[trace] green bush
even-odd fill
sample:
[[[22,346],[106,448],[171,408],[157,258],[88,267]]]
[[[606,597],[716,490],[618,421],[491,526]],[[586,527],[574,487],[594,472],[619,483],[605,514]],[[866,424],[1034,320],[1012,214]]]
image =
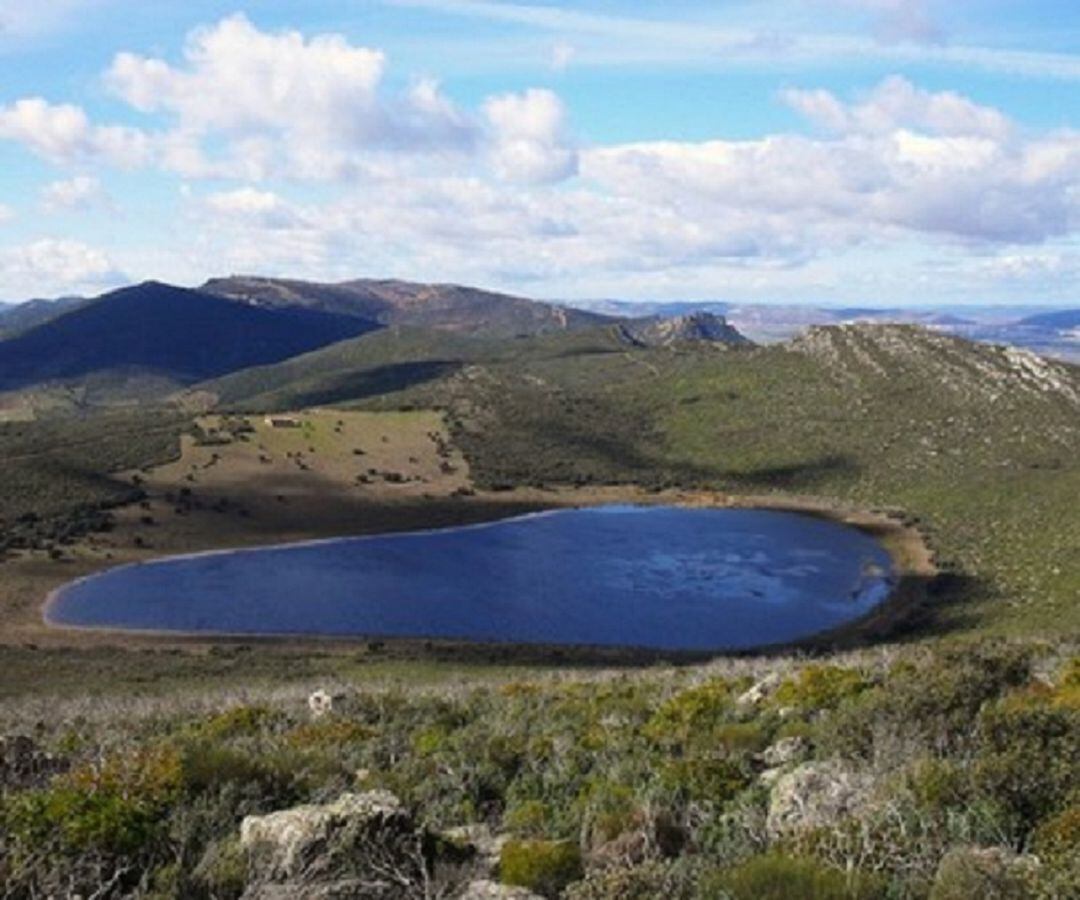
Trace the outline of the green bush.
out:
[[[731,686],[725,680],[715,679],[675,694],[660,706],[644,728],[645,735],[662,746],[676,749],[680,749],[692,743],[700,743],[707,740],[714,728],[725,721],[733,706]]]
[[[1080,896],[1080,805],[1073,805],[1056,816],[1042,823],[1036,831],[1032,847],[1043,865],[1039,875],[1040,896],[1051,898]]]
[[[705,900],[796,900],[870,900],[879,896],[880,885],[873,884],[869,878],[858,874],[849,875],[839,870],[825,866],[813,859],[770,854],[752,859],[730,871],[716,874],[703,880],[700,896]]]
[[[215,900],[234,900],[242,894],[245,888],[248,876],[248,865],[247,852],[241,847],[238,837],[232,836],[210,844],[192,873],[195,885]]]
[[[779,707],[793,707],[803,710],[835,709],[845,699],[857,696],[869,686],[863,675],[854,669],[827,665],[810,665],[800,670],[797,675],[782,682],[773,695],[772,702]]]
[[[18,846],[30,851],[53,845],[61,852],[95,851],[108,854],[128,854],[153,850],[163,835],[163,815],[180,795],[182,772],[179,756],[171,748],[160,747],[107,758],[102,764],[80,767],[58,778],[47,788],[14,795],[3,804],[3,826]]]
[[[570,884],[581,879],[584,874],[581,852],[575,843],[567,841],[528,840],[524,841],[510,841],[502,847],[499,870],[500,879],[503,883],[527,888],[546,897],[556,897]]]
[[[979,749],[973,771],[976,790],[1000,804],[1014,816],[1022,837],[1041,820],[1058,812],[1069,802],[1069,798],[1080,794],[1080,711],[1041,702],[1011,698],[986,708],[978,721]]]

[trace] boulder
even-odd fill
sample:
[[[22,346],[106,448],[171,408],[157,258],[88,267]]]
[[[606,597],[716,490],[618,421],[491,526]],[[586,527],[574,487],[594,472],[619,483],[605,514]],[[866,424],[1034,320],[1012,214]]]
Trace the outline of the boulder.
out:
[[[249,855],[250,869],[257,876],[243,896],[249,900],[268,900],[280,896],[314,897],[361,896],[373,898],[394,898],[407,895],[409,885],[424,883],[423,837],[396,796],[384,790],[359,794],[347,793],[328,805],[305,805],[261,816],[246,816],[241,825],[240,844]]]
[[[873,779],[865,774],[857,772],[836,760],[818,762],[806,762],[777,778],[772,786],[766,825],[769,835],[774,838],[794,832],[829,825],[845,815],[857,812],[869,802]]]

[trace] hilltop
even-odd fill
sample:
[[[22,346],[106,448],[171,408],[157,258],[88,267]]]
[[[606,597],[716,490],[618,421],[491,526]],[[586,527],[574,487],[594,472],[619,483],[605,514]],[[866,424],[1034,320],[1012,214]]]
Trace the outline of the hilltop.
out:
[[[263,308],[303,308],[367,319],[386,325],[400,325],[490,336],[508,336],[572,330],[594,326],[610,321],[608,317],[559,305],[452,284],[427,284],[393,280],[355,280],[332,284],[234,275],[228,278],[212,279],[202,286],[201,291]]]

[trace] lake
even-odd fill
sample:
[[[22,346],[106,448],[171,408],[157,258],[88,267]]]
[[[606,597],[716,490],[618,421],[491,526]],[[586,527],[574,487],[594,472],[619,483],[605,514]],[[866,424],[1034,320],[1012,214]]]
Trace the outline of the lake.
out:
[[[645,506],[607,506],[553,511],[465,527],[314,542],[175,557],[119,567],[72,583],[55,592],[46,608],[46,620],[53,625],[193,633],[434,638],[498,642],[641,647],[676,650],[737,649],[796,640],[859,618],[885,599],[894,584],[889,556],[874,539],[855,529],[818,518],[776,511]]]

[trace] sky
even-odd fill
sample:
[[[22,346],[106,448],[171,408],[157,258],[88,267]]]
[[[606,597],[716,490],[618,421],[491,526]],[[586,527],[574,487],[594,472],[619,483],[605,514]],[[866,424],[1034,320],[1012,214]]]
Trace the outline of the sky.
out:
[[[523,3],[480,0],[306,0],[302,3],[127,0],[0,0],[0,301],[99,292],[149,278],[189,285],[226,274],[260,274],[330,281],[373,276],[464,283],[545,298],[683,299],[858,305],[992,304],[1075,305],[1080,301],[1080,5],[1074,0],[595,0]]]

